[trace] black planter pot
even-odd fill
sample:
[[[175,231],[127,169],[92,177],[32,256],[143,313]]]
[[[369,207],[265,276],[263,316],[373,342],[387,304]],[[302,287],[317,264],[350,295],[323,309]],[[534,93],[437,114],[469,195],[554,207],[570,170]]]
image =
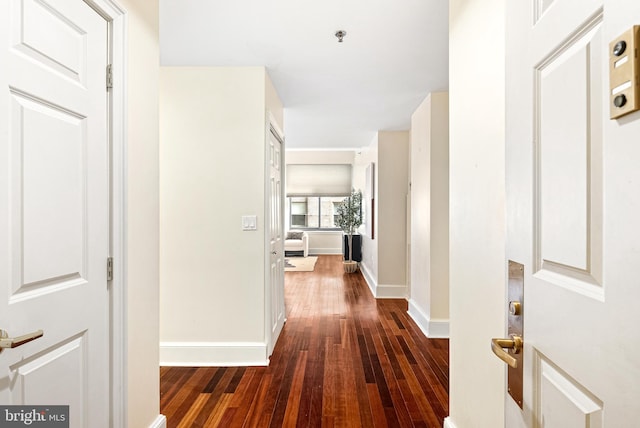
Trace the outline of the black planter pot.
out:
[[[355,233],[352,237],[353,247],[352,256],[352,260],[358,262],[362,262],[362,244],[361,235]],[[349,237],[345,234],[343,237],[343,252],[344,260],[349,260],[349,242],[348,244]]]

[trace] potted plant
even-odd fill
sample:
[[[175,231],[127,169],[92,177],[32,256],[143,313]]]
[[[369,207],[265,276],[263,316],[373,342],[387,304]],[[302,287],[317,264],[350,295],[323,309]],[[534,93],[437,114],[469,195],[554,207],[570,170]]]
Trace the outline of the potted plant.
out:
[[[352,260],[353,248],[353,235],[362,223],[362,212],[361,207],[362,197],[362,193],[359,191],[352,190],[351,195],[343,200],[343,202],[338,206],[336,216],[337,214],[336,223],[347,236],[349,251],[349,259],[344,261],[343,264],[345,272],[352,273],[356,271],[358,266],[358,263]]]

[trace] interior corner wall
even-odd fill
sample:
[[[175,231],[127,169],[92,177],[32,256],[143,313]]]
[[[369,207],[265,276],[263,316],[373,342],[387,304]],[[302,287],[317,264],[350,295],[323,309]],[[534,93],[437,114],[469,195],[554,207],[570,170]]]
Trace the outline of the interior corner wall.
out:
[[[375,220],[377,227],[378,269],[377,297],[384,297],[407,298],[407,288],[406,267],[407,263],[406,214],[408,183],[409,131],[379,131],[378,136],[378,148],[377,179],[375,185],[378,202],[377,213]]]
[[[266,106],[275,95],[267,93],[264,67],[161,67],[160,83],[160,256],[161,264],[160,359],[162,364],[183,365],[243,365],[266,364],[264,300],[265,273],[265,170]],[[241,218],[245,215],[257,215],[257,231],[241,231]]]
[[[374,163],[374,208],[362,207],[365,211],[365,220],[359,231],[362,236],[362,260],[360,268],[375,298],[407,298],[406,257],[407,248],[406,229],[407,225],[406,206],[408,175],[409,135],[408,131],[379,131],[370,145],[355,154],[353,187],[363,191],[363,205],[372,203],[365,190],[367,166]],[[374,232],[372,238],[371,229],[371,208],[374,213]]]
[[[358,232],[361,236],[362,248],[362,261],[360,264],[360,269],[374,296],[376,296],[376,289],[378,282],[378,250],[377,241],[371,237],[371,230],[365,214],[365,223],[360,227]],[[355,189],[362,191],[363,197],[363,210],[365,209],[364,204],[368,203],[365,186],[367,166],[374,164],[374,170],[375,182],[378,183],[379,174],[378,161],[378,136],[377,133],[369,146],[364,148],[356,153],[354,161],[353,178],[353,185]],[[379,204],[379,200],[376,193],[375,204],[373,208],[375,217],[377,217],[377,211]],[[375,222],[374,237],[377,236],[379,228],[379,222]],[[376,192],[378,188],[376,185]]]
[[[429,94],[412,115],[411,122],[411,226],[411,285],[409,305],[409,313],[428,337],[449,337],[449,104],[447,91]]]
[[[446,421],[451,428],[504,427],[505,371],[504,364],[489,351],[490,338],[502,335],[506,329],[505,288],[506,279],[505,224],[505,2],[501,0],[451,0],[449,29],[450,123],[450,384],[450,416]]]
[[[127,427],[146,427],[155,426],[164,419],[159,416],[158,327],[159,321],[159,225],[158,112],[159,48],[159,6],[157,0],[119,0],[118,2],[126,12],[126,139],[126,230],[126,297],[125,318],[126,338],[126,381],[123,392],[125,398]]]
[[[272,115],[273,119],[279,128],[280,132],[284,132],[284,123],[283,119],[284,111],[283,105],[279,96],[269,76],[265,69],[265,103],[267,111]],[[283,145],[283,149],[285,148]]]

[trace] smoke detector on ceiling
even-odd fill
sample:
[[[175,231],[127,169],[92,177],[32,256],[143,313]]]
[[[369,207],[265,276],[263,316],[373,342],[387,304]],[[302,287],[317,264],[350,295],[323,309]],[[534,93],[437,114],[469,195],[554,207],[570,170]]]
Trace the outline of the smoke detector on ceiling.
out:
[[[343,42],[343,38],[346,36],[347,32],[343,30],[339,30],[337,31],[336,31],[335,35],[338,39],[338,42],[341,43]]]

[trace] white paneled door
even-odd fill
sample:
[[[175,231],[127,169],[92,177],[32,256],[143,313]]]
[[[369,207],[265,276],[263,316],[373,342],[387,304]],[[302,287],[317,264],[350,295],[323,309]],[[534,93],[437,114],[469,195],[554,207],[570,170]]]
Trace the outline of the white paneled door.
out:
[[[2,92],[0,115],[0,327],[8,337],[16,337],[43,330],[43,336],[13,349],[4,349],[0,354],[0,405],[69,405],[71,427],[107,427],[109,423],[109,299],[106,264],[109,251],[109,158],[106,74],[108,38],[107,22],[82,0],[4,0],[0,12],[0,87]]]
[[[640,115],[636,113],[617,120],[609,120],[609,42],[640,21],[640,3],[621,0],[533,0],[507,2],[507,157],[507,173],[508,259],[524,264],[524,396],[522,409],[506,394],[506,426],[510,428],[529,427],[564,428],[611,428],[640,426],[640,312],[634,308],[640,297]],[[638,52],[630,52],[632,61]]]
[[[270,125],[267,130],[267,166],[269,175],[268,184],[268,229],[269,255],[268,259],[269,273],[266,301],[268,307],[266,311],[268,317],[267,324],[267,352],[270,356],[284,324],[285,318],[284,293],[284,264],[283,231],[283,185],[282,180],[283,172],[282,167],[283,163],[282,140],[281,134]]]

